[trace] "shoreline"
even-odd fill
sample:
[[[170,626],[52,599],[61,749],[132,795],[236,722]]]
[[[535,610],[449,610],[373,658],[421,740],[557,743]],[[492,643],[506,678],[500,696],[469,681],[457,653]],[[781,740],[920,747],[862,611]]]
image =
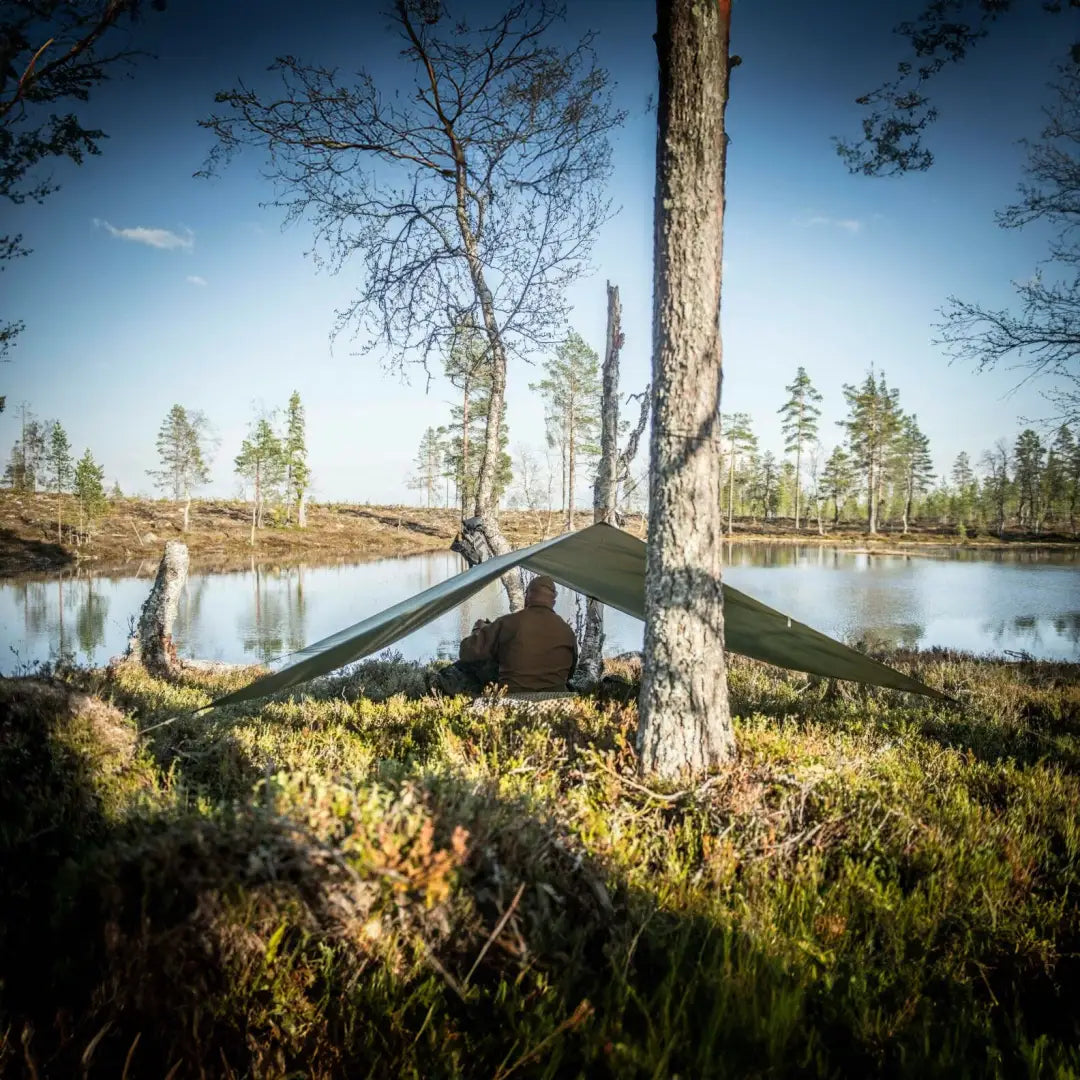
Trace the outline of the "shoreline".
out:
[[[57,536],[55,496],[0,492],[0,580],[70,570],[117,576],[153,574],[168,539],[187,543],[193,572],[233,572],[257,566],[342,565],[448,551],[460,524],[460,514],[454,509],[348,504],[315,504],[309,510],[307,529],[284,523],[264,527],[256,533],[256,545],[250,543],[250,506],[239,501],[209,500],[192,502],[189,531],[181,531],[181,511],[173,502],[131,498],[114,499],[88,544],[73,543],[69,525],[62,544]],[[821,536],[814,528],[796,533],[785,520],[768,527],[749,519],[736,523],[734,535],[723,539],[730,547],[754,544],[835,548],[860,554],[933,556],[944,551],[1080,551],[1080,540],[1059,534],[961,537],[947,531],[916,528],[905,535],[892,531],[871,535],[848,525]],[[511,547],[521,547],[556,533],[562,515],[553,511],[505,510],[499,519]],[[637,515],[627,520],[627,530],[641,537],[645,522]],[[64,522],[76,518],[74,503],[65,496]],[[580,528],[591,522],[591,513],[581,510],[574,527]]]

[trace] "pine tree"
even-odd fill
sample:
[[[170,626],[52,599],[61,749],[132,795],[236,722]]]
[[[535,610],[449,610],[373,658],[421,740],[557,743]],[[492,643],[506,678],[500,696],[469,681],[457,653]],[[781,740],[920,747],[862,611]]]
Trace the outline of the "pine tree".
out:
[[[1014,450],[1014,471],[1018,500],[1017,517],[1021,527],[1028,525],[1038,534],[1041,522],[1041,489],[1045,450],[1037,433],[1031,429],[1025,429],[1018,438]]]
[[[486,339],[470,320],[463,320],[455,329],[454,339],[445,363],[445,375],[450,384],[461,392],[461,404],[452,408],[452,423],[458,431],[451,443],[457,446],[456,452],[450,451],[457,494],[463,519],[475,513],[474,501],[476,489],[475,480],[479,472],[486,419],[483,424],[478,423],[475,411],[476,398],[485,396],[485,388],[490,389],[491,367],[489,347]],[[500,434],[501,447],[508,446],[508,436]]]
[[[997,521],[997,531],[1000,538],[1004,535],[1007,505],[1012,485],[1009,473],[1010,467],[1010,453],[1004,440],[998,440],[993,450],[984,453],[981,460],[984,471],[983,496],[990,501],[991,508]]]
[[[966,526],[972,512],[977,496],[977,481],[966,452],[959,452],[952,467],[951,478],[953,486],[955,515],[959,525]]]
[[[795,453],[794,491],[795,495],[795,530],[800,529],[800,504],[803,448],[817,438],[819,421],[821,413],[819,406],[822,396],[813,385],[804,368],[799,366],[793,383],[785,388],[790,397],[778,411],[783,418],[782,427],[785,438],[784,448],[786,453]]]
[[[847,429],[849,444],[856,468],[860,471],[865,481],[868,501],[867,516],[869,534],[876,534],[879,521],[881,500],[885,479],[885,466],[892,442],[899,429],[901,413],[899,408],[897,391],[889,389],[883,372],[876,380],[872,369],[861,386],[844,385],[844,395],[849,407],[849,416],[839,424]]]
[[[453,433],[448,441],[444,456],[445,467],[452,474],[457,488],[459,502],[465,514],[474,508],[480,469],[484,452],[484,438],[491,398],[490,376],[482,372],[470,388],[468,400],[451,408],[451,429]],[[509,451],[509,430],[505,418],[506,406],[504,401],[499,438],[500,453],[494,477],[493,496],[497,502],[508,487],[512,478],[512,463]]]
[[[188,531],[192,491],[209,481],[210,475],[207,461],[208,427],[205,417],[199,412],[188,412],[182,405],[174,404],[159,429],[156,443],[160,465],[158,470],[146,470],[160,490],[170,493],[176,502],[184,500],[182,531]]]
[[[250,424],[248,437],[243,441],[239,455],[235,458],[235,471],[252,485],[252,517],[250,542],[254,546],[256,529],[263,526],[265,502],[268,494],[277,488],[285,477],[285,460],[282,444],[268,417],[262,416]]]
[[[775,516],[779,505],[780,491],[780,471],[774,453],[768,450],[755,464],[754,474],[751,480],[749,494],[752,506],[760,506],[763,516],[766,520]]]
[[[1058,521],[1068,517],[1070,530],[1074,530],[1077,498],[1075,469],[1078,457],[1076,441],[1068,425],[1062,424],[1057,430],[1048,452],[1043,482],[1043,495],[1048,514]]]
[[[298,391],[294,391],[290,397],[287,410],[286,431],[283,442],[286,497],[286,522],[291,521],[292,505],[296,506],[298,527],[306,528],[306,496],[311,480],[307,457],[305,421],[304,409]]]
[[[107,505],[107,501],[104,488],[104,468],[95,462],[88,447],[74,469],[74,489],[80,513],[80,527],[85,537],[89,538],[96,522],[102,515]]]
[[[430,509],[440,478],[444,475],[443,464],[445,457],[445,447],[440,433],[443,429],[428,427],[421,439],[414,463],[416,470],[408,482],[410,488],[423,492],[426,499],[426,506]]]
[[[486,338],[468,319],[459,324],[444,369],[447,380],[461,392],[461,403],[451,407],[451,434],[446,443],[444,463],[454,482],[462,518],[479,514],[479,476],[482,465],[493,384],[489,345]],[[506,424],[506,404],[504,398],[499,421],[499,454],[494,470],[492,496],[496,504],[509,485],[512,473],[512,463],[508,452],[509,434]]]
[[[5,469],[4,481],[12,490],[29,493],[46,483],[45,464],[48,425],[37,420],[24,402],[19,408],[20,434],[12,449],[9,462]]]
[[[747,413],[722,414],[721,421],[721,447],[726,449],[728,473],[726,486],[728,490],[728,536],[733,534],[733,526],[736,480],[740,461],[745,465],[752,460],[757,448],[757,439],[752,430],[750,417]]]
[[[826,499],[831,498],[834,504],[833,527],[839,524],[841,507],[849,496],[854,485],[854,467],[850,457],[842,446],[837,446],[832,451],[826,463],[822,474],[821,483]]]
[[[915,415],[903,415],[891,448],[891,466],[897,480],[902,502],[902,531],[904,535],[908,534],[916,497],[928,489],[934,477],[933,466],[927,437],[921,432]]]
[[[70,443],[66,433],[58,421],[51,425],[47,446],[46,461],[51,490],[57,493],[58,541],[62,543],[62,495],[70,489],[72,473],[72,463]]]
[[[566,531],[573,530],[578,461],[580,456],[596,456],[599,452],[600,409],[602,392],[599,356],[576,331],[571,331],[564,342],[557,348],[555,356],[545,363],[546,378],[529,388],[541,394],[546,402],[549,446],[554,439],[562,442],[566,469]]]

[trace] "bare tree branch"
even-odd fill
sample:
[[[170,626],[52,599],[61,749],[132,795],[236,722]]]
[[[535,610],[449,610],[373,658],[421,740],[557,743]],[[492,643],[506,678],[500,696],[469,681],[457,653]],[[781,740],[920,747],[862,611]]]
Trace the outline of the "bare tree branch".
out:
[[[855,100],[858,104],[871,110],[862,122],[862,138],[856,141],[834,139],[835,146],[851,172],[871,176],[894,175],[910,171],[924,171],[933,164],[933,153],[923,145],[923,136],[938,114],[926,93],[927,84],[948,65],[962,62],[1001,16],[1032,5],[1011,0],[930,0],[916,19],[900,23],[893,32],[909,40],[913,56],[897,64],[897,77]],[[1077,0],[1042,0],[1043,11],[1058,15],[1067,8],[1077,9]],[[1080,63],[1080,44],[1073,42],[1070,53],[1073,64]]]
[[[1037,378],[1063,381],[1065,388],[1053,387],[1048,394],[1066,417],[1080,416],[1080,250],[1077,228],[1080,223],[1080,68],[1065,68],[1055,88],[1059,100],[1047,111],[1048,123],[1037,141],[1027,143],[1026,182],[1020,185],[1020,200],[998,214],[998,224],[1011,229],[1041,220],[1060,227],[1042,267],[1027,281],[1014,283],[1019,310],[993,310],[951,296],[942,312],[937,343],[946,346],[951,359],[974,363],[981,371],[1009,361],[1011,368],[1025,372],[1021,382]]]

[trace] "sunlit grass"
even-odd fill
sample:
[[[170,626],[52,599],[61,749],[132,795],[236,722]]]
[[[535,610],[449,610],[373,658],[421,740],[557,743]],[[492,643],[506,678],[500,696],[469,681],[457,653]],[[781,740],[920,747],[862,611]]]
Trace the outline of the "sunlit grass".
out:
[[[251,677],[245,672],[162,684],[129,663],[44,692],[8,681],[0,751],[4,922],[0,1071],[117,1076],[209,1075],[278,1076],[1066,1076],[1079,1075],[1080,909],[1080,690],[1076,665],[992,663],[944,653],[900,656],[896,661],[963,701],[962,708],[790,674],[735,658],[730,678],[740,753],[730,767],[684,790],[655,788],[636,773],[634,706],[568,701],[541,717],[503,708],[477,715],[465,700],[422,697],[423,671],[383,660],[318,684],[311,695],[238,707],[149,729]]]

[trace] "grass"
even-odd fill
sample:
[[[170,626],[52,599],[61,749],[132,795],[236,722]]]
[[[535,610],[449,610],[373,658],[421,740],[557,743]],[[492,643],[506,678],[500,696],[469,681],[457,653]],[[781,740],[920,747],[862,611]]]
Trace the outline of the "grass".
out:
[[[195,500],[192,504],[189,532],[181,532],[182,508],[168,500],[125,498],[112,499],[89,544],[74,545],[67,530],[61,543],[56,532],[56,496],[0,491],[0,576],[53,569],[84,561],[108,569],[157,565],[165,540],[184,539],[199,570],[239,569],[252,563],[312,563],[353,562],[366,558],[414,554],[447,549],[460,526],[460,515],[452,509],[319,503],[308,507],[308,527],[302,530],[284,521],[281,512],[270,512],[267,526],[257,531],[254,548],[250,543],[250,504],[235,500]],[[860,523],[844,522],[819,536],[814,525],[796,531],[790,518],[762,522],[745,518],[735,520],[734,542],[773,542],[854,546],[884,553],[895,548],[907,552],[936,545],[1075,547],[1076,537],[1061,532],[1039,535],[1010,531],[1003,540],[983,532],[962,538],[956,527],[917,525],[904,537],[897,526],[870,537]],[[502,511],[501,528],[514,549],[558,533],[562,527],[561,511]],[[72,497],[64,496],[64,521],[70,523],[78,516]],[[625,526],[636,535],[644,535],[644,521],[634,514]],[[579,512],[576,524],[579,528],[591,521],[591,513]]]
[[[321,503],[310,505],[306,529],[285,522],[281,512],[269,512],[266,526],[257,531],[254,548],[250,543],[251,504],[236,500],[196,500],[192,503],[189,530],[182,533],[182,506],[168,500],[125,498],[112,499],[90,542],[76,546],[70,535],[69,524],[78,516],[72,497],[64,496],[64,542],[58,542],[55,496],[0,491],[0,576],[90,561],[100,567],[138,566],[141,560],[155,566],[167,539],[182,539],[188,546],[193,562],[202,569],[235,569],[250,564],[252,559],[261,562],[353,562],[366,558],[413,554],[447,549],[460,526],[460,515],[453,510]],[[504,513],[501,525],[512,546],[522,546],[540,538],[548,515],[513,511]]]
[[[398,660],[376,661],[315,685],[306,697],[276,699],[145,730],[251,677],[244,672],[159,683],[131,664],[54,679],[0,681],[0,1047],[3,1075],[334,1077],[1080,1076],[1080,682],[1076,665],[982,661],[944,652],[892,658],[963,701],[962,708],[790,674],[734,657],[729,677],[740,752],[731,766],[684,790],[655,790],[636,773],[634,706],[580,699],[533,717],[502,707],[478,716],[465,700],[422,697],[423,672]]]

